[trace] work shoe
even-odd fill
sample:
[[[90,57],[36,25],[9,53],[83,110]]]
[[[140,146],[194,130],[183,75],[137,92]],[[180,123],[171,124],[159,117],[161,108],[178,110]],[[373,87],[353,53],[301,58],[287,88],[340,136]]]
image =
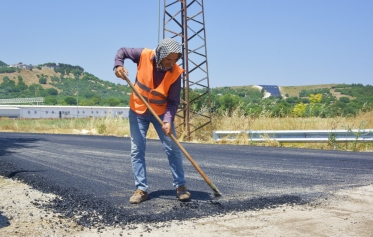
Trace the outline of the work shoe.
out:
[[[182,201],[186,201],[190,199],[191,195],[186,189],[186,188],[184,185],[179,187],[176,190],[176,194],[179,200]]]
[[[138,189],[138,190],[134,191],[136,192],[131,196],[130,201],[131,204],[138,204],[146,200],[147,200],[148,197],[148,193],[144,191]]]

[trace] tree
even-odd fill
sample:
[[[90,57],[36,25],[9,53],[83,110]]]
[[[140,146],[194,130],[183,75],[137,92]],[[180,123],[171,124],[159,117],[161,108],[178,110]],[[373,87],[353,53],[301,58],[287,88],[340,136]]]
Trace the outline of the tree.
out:
[[[294,98],[290,97],[289,97],[284,100],[289,103],[291,104],[296,102],[295,101]]]
[[[322,99],[322,94],[310,94],[309,99],[309,100],[311,104],[320,103]]]
[[[0,67],[0,73],[11,73],[16,72],[16,69],[11,67]]]
[[[0,88],[1,88],[7,92],[9,92],[9,93],[13,91],[16,91],[15,86],[16,88],[15,83],[15,81],[11,80],[9,77],[5,76],[3,79],[3,81],[0,86]]]
[[[47,80],[46,78],[42,76],[39,80],[39,83],[42,84],[46,84]]]
[[[77,103],[76,99],[75,98],[70,96],[71,97],[67,97],[63,100],[67,103],[65,104],[72,105],[76,105]]]
[[[88,91],[84,93],[84,96],[88,99],[89,99],[96,95],[95,93],[91,91]]]
[[[118,106],[120,104],[120,100],[115,98],[109,98],[108,101],[109,106]]]
[[[220,105],[220,109],[224,111],[226,110],[230,112],[239,104],[240,100],[238,96],[229,94],[225,94],[219,98]]]
[[[49,88],[46,90],[49,95],[58,95],[58,91],[54,88]]]
[[[33,84],[29,86],[29,90],[34,92],[35,91],[40,91],[45,89],[39,84],[34,84],[36,83]]]
[[[302,103],[302,102],[298,104],[297,104],[294,108],[292,112],[295,116],[301,117],[305,114],[307,105]]]
[[[289,110],[289,107],[287,103],[286,102],[282,102],[278,104],[273,107],[271,111],[272,115],[273,116],[280,117],[284,117],[288,114]]]
[[[20,90],[18,91],[23,91],[28,89],[28,87],[23,80],[22,76],[19,75],[18,77],[18,81],[17,88]]]
[[[101,96],[97,95],[92,96],[89,100],[91,100],[93,103],[93,105],[99,105],[101,101]]]
[[[46,96],[48,97],[45,97],[44,103],[47,105],[56,105],[57,103],[57,101],[55,97],[51,96]]]
[[[338,100],[340,101],[347,104],[350,103],[350,99],[347,97],[342,97]]]

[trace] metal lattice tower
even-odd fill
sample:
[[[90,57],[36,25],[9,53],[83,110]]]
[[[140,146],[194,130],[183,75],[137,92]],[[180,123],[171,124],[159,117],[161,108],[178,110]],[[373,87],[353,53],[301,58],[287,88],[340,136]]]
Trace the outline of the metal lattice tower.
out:
[[[210,134],[212,129],[210,110],[211,105],[210,100],[210,95],[206,41],[206,36],[204,16],[204,7],[203,0],[164,0],[163,36],[163,38],[172,38],[178,41],[182,46],[183,58],[182,56],[180,66],[185,70],[182,79],[182,90],[180,107],[177,116],[183,120],[176,128],[184,127],[187,137],[190,138],[191,134],[199,130],[207,125],[210,125]]]

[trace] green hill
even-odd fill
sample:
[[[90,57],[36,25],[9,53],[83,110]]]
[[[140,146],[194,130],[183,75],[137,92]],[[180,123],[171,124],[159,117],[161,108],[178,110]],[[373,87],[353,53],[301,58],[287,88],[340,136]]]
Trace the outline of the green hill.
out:
[[[67,64],[59,64],[59,67],[52,63],[48,63],[29,69],[18,69],[13,72],[0,73],[0,99],[39,97],[45,97],[45,104],[75,105],[78,98],[79,105],[128,106],[129,96],[131,90],[128,86],[116,84],[106,81],[101,80],[88,72],[84,72],[84,69],[79,66],[74,66]]]

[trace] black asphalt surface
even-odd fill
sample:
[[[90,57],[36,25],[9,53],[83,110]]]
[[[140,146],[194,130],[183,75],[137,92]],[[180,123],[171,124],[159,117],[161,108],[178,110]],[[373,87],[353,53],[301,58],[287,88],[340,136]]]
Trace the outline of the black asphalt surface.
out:
[[[221,198],[214,198],[213,192],[186,158],[184,164],[188,187],[192,195],[191,202],[179,202],[176,198],[166,156],[158,140],[147,140],[147,166],[149,186],[149,200],[138,205],[130,205],[128,200],[135,190],[130,160],[130,138],[96,136],[0,133],[0,175],[19,179],[41,191],[58,194],[61,198],[53,200],[46,207],[70,217],[75,218],[77,222],[85,226],[114,225],[127,225],[132,223],[157,222],[167,220],[216,215],[233,211],[254,210],[273,207],[283,204],[303,204],[325,196],[331,191],[351,187],[373,184],[373,152],[349,152],[246,146],[224,145],[209,145],[186,143],[181,143],[195,161],[223,194]]]

